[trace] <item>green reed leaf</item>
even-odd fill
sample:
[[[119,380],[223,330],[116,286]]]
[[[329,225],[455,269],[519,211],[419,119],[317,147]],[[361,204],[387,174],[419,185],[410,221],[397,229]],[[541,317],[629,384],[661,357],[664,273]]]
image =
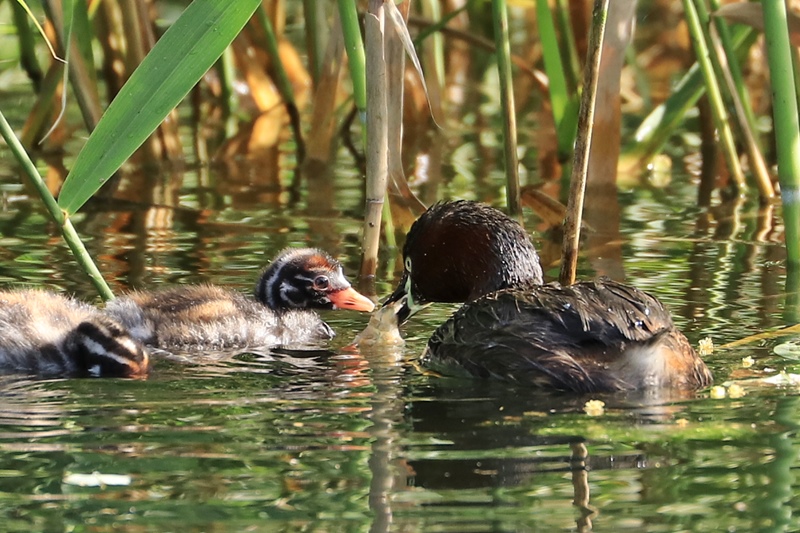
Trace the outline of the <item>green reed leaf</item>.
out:
[[[75,213],[111,176],[149,136],[219,57],[240,31],[260,4],[262,0],[194,0],[161,38],[135,71],[106,111],[77,158],[63,186],[58,203],[68,214]]]

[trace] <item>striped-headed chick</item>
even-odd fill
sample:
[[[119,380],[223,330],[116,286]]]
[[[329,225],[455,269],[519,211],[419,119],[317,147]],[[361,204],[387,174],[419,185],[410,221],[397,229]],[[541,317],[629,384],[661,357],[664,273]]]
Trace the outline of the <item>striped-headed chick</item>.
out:
[[[0,291],[0,371],[33,374],[48,377],[64,376],[85,377],[118,377],[141,378],[146,376],[149,370],[149,357],[142,344],[131,336],[121,325],[92,306],[74,299],[46,291],[30,289],[26,290]]]
[[[221,350],[278,346],[314,345],[334,337],[334,332],[313,310],[347,309],[369,312],[375,307],[370,300],[353,289],[343,273],[340,263],[319,249],[304,248],[283,250],[262,273],[255,288],[255,298],[213,285],[194,285],[174,287],[155,291],[137,291],[108,303],[106,313],[119,322],[136,338],[149,345],[162,349],[192,351]]]

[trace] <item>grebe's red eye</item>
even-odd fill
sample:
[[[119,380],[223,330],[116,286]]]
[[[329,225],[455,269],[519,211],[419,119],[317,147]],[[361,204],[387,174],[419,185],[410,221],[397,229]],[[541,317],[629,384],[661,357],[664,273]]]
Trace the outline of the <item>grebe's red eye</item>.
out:
[[[320,275],[315,278],[313,282],[315,289],[323,291],[328,289],[330,284],[328,277],[323,275]]]

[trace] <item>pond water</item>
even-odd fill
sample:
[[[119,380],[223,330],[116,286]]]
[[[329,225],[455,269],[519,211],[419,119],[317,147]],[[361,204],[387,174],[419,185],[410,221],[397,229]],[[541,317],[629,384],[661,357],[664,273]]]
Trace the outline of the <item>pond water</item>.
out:
[[[232,359],[158,357],[149,380],[35,380],[7,375],[0,382],[0,516],[4,531],[522,531],[567,529],[727,530],[798,529],[796,483],[798,388],[757,381],[798,365],[772,352],[785,338],[775,337],[717,351],[706,357],[719,385],[732,378],[742,387],[719,399],[708,390],[673,398],[656,395],[562,395],[425,375],[413,364],[433,329],[454,307],[436,305],[411,322],[399,362],[394,354],[353,352],[343,347],[366,325],[366,315],[335,311],[324,315],[338,333],[329,353],[260,353]],[[345,170],[330,196],[338,207],[327,211],[304,200],[291,207],[252,172],[244,183],[231,184],[224,168],[127,177],[121,189],[123,197],[136,188],[157,201],[91,205],[76,223],[115,291],[168,284],[210,282],[249,292],[262,265],[283,246],[319,245],[342,259],[352,279],[358,265],[361,198],[354,173]],[[582,258],[582,276],[612,270],[663,298],[692,342],[710,336],[717,346],[784,325],[788,321],[778,217],[749,204],[710,211],[675,206],[674,198],[691,198],[694,183],[678,175],[666,190],[642,186],[620,192],[619,262],[601,249]],[[63,290],[96,302],[95,294],[35,202],[25,194],[7,163],[2,170],[3,209],[0,213],[0,272],[4,285],[24,284]],[[396,280],[396,250],[384,251],[376,291],[385,297]],[[587,416],[583,405],[592,398],[606,402],[602,416]],[[474,197],[473,189],[448,182],[450,196]],[[535,230],[539,221],[528,212],[526,226]],[[535,240],[546,249],[547,238],[534,232]],[[500,191],[500,179],[486,183]]]

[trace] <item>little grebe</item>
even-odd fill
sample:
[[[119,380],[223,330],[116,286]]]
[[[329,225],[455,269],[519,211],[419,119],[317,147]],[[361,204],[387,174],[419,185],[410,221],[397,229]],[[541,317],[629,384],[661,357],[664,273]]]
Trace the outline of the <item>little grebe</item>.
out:
[[[130,336],[122,326],[90,305],[58,294],[37,290],[21,290],[17,291],[0,291],[0,370],[8,372],[19,372],[50,376],[133,377],[145,377],[149,369],[149,358],[141,343]]]
[[[444,373],[499,379],[537,387],[580,392],[618,391],[660,387],[679,389],[697,389],[709,385],[713,378],[684,335],[675,328],[668,312],[656,298],[633,287],[606,279],[578,283],[564,288],[556,284],[543,284],[538,255],[525,230],[514,220],[490,206],[470,201],[441,202],[428,209],[411,227],[403,250],[405,271],[397,288],[384,305],[394,309],[400,323],[430,302],[467,302],[433,333],[422,359],[423,364]]]
[[[370,300],[353,289],[345,277],[339,262],[318,249],[288,249],[281,252],[263,272],[257,284],[254,299],[236,292],[209,285],[176,287],[152,292],[135,292],[111,301],[106,308],[107,314],[120,322],[140,341],[158,348],[201,351],[303,344],[312,344],[334,337],[334,332],[312,309],[348,309],[370,312],[375,306]]]

